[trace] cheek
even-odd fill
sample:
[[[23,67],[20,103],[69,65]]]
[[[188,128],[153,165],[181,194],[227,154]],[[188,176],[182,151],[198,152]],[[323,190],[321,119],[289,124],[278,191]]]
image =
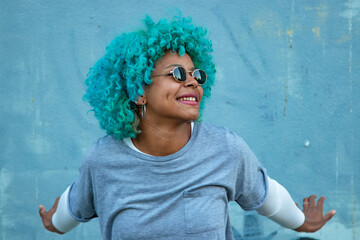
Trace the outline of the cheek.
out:
[[[169,89],[166,95],[167,99],[170,100],[176,100],[177,92],[178,92],[178,88],[171,88],[173,89]]]
[[[151,100],[158,102],[156,103],[161,103],[163,104],[169,101],[169,102],[175,100],[176,100],[176,95],[179,89],[178,85],[171,84],[173,83],[171,82],[167,82],[167,85],[164,80],[164,83],[155,85],[153,87],[149,92],[151,96]]]
[[[169,101],[176,100],[177,93],[178,93],[181,87],[181,85],[180,85],[175,82],[175,84],[172,82],[171,82],[162,88],[163,92],[162,97],[163,95],[164,99],[169,100]]]
[[[200,98],[200,102],[203,96],[203,90],[201,86],[199,89],[199,93],[198,91]]]

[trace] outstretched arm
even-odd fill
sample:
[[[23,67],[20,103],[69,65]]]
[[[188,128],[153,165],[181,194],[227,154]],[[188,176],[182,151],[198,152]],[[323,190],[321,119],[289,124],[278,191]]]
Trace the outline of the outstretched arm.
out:
[[[336,214],[335,210],[329,211],[323,218],[323,205],[325,197],[320,198],[317,205],[315,203],[316,196],[314,195],[304,199],[304,210],[302,211],[292,199],[287,190],[281,185],[274,180],[268,177],[268,192],[263,204],[257,210],[259,214],[267,217],[286,228],[301,232],[314,232],[318,230]]]
[[[311,195],[310,197],[306,198],[303,199],[303,210],[302,210],[305,216],[305,222],[300,227],[295,229],[295,231],[302,232],[315,232],[322,228],[336,213],[336,211],[332,210],[328,212],[323,217],[323,205],[325,200],[324,196],[320,198],[316,205],[316,200],[317,196],[315,195]],[[295,204],[299,207],[297,203]]]
[[[69,194],[70,188],[69,186],[59,199],[59,196],[55,202],[51,209],[47,213],[44,206],[42,205],[39,206],[39,213],[45,228],[49,231],[54,232],[61,234],[65,233],[71,230],[75,227],[79,225],[80,222],[76,221],[71,215],[69,211],[68,204]]]
[[[57,230],[52,223],[52,217],[56,211],[57,209],[60,198],[61,197],[57,197],[51,209],[47,212],[44,206],[42,205],[39,206],[39,214],[42,220],[44,226],[48,231],[53,232],[60,234],[64,234],[64,233]]]

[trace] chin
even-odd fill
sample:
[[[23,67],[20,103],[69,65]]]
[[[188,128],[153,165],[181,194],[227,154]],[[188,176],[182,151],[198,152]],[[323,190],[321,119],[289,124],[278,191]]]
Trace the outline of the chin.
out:
[[[188,122],[197,120],[198,119],[200,115],[199,113],[199,109],[198,109],[192,108],[194,109],[188,109],[184,110],[184,109],[179,110],[177,114],[176,113],[176,118],[179,120]]]
[[[199,118],[199,114],[197,111],[197,113],[192,115],[187,118],[187,121],[195,121]]]

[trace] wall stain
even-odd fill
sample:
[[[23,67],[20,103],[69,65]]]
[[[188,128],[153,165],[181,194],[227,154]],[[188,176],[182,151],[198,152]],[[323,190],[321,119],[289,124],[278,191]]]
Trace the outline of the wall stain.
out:
[[[286,116],[287,105],[288,99],[288,92],[289,94],[288,87],[288,74],[287,74],[285,82],[285,101],[284,105],[283,116]]]
[[[39,196],[38,181],[38,176],[35,176],[35,198],[37,204],[38,202]]]
[[[352,206],[352,227],[353,235],[353,239],[356,240],[356,234],[357,236],[356,228],[357,230],[356,211],[356,201],[354,195],[354,182],[353,175],[352,173],[351,180],[351,200]]]
[[[293,25],[293,20],[294,10],[295,0],[293,0],[291,6],[291,11],[292,9],[290,20],[290,29],[288,29],[287,28],[286,33],[289,37],[289,45],[290,49],[288,51],[288,56],[287,54],[288,61],[287,72],[285,80],[285,100],[283,112],[283,116],[286,116],[287,110],[288,99],[289,91],[288,80],[289,82],[290,68],[289,63],[292,58],[293,34],[294,34]]]
[[[329,14],[329,8],[328,6],[324,4],[320,4],[320,5],[313,7],[305,7],[304,9],[308,11],[316,12],[319,17],[321,25],[322,24],[324,24]]]
[[[349,4],[348,4],[350,12],[349,21],[349,36],[350,40],[349,51],[349,71],[350,97],[350,112],[354,111],[353,110],[353,102],[352,85],[353,78],[352,73],[352,20],[353,16],[352,5],[352,0],[349,0]]]
[[[261,49],[263,45],[259,45],[257,39],[259,38],[258,37],[254,35],[252,27],[249,27],[249,25],[248,21],[245,20],[245,22],[240,16],[240,24],[244,27],[242,28],[247,30],[246,31],[247,35],[248,33],[249,39],[254,39],[254,41],[252,41],[252,43],[255,47],[257,54],[257,55],[261,60],[262,65],[267,75],[268,73],[272,79],[272,76],[273,78],[272,72],[273,71],[269,70],[266,64],[266,58],[264,58],[265,55]],[[255,23],[255,27],[259,29],[261,28],[263,32],[266,28],[265,24],[268,24],[267,21],[260,21],[256,22]]]
[[[345,34],[347,35],[343,35],[339,37],[336,41],[337,43],[342,44],[346,42],[350,41],[350,39],[349,34]]]
[[[292,48],[293,34],[293,30],[287,30],[286,32],[289,37],[290,46],[288,47]]]
[[[308,68],[306,66],[302,65],[301,66],[301,73],[303,86],[304,84],[305,86],[308,85]]]
[[[312,27],[312,32],[315,33],[316,38],[317,37],[320,37],[320,27],[314,27],[313,29]]]
[[[215,9],[214,10],[215,15],[219,18],[220,22],[223,24],[224,28],[228,34],[232,43],[240,57],[243,61],[247,68],[251,71],[252,75],[259,77],[260,75],[258,71],[257,71],[255,67],[250,61],[243,53],[239,44],[236,40],[234,35],[225,19],[220,13],[220,12]]]

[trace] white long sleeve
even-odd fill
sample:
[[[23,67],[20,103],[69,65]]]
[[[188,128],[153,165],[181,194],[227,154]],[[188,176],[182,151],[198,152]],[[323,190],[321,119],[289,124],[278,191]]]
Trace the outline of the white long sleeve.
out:
[[[302,211],[298,208],[288,192],[285,188],[274,180],[268,177],[268,191],[267,196],[263,204],[257,210],[258,213],[269,218],[275,222],[286,228],[295,229],[301,226],[305,222],[305,217]]]
[[[76,221],[71,215],[69,211],[68,205],[69,191],[70,187],[69,186],[61,196],[58,205],[57,209],[52,218],[52,223],[55,228],[59,231],[64,233],[68,232],[74,228],[79,225],[80,222]]]

